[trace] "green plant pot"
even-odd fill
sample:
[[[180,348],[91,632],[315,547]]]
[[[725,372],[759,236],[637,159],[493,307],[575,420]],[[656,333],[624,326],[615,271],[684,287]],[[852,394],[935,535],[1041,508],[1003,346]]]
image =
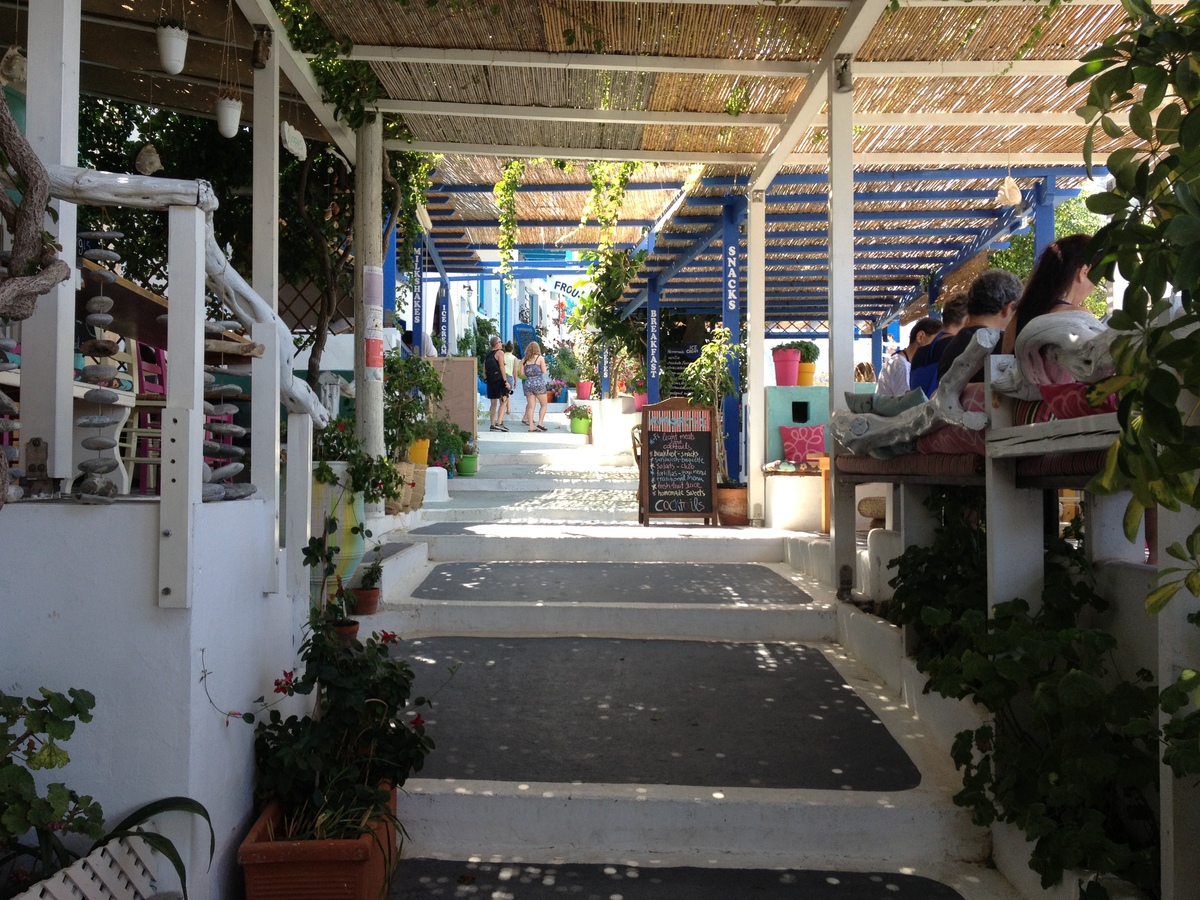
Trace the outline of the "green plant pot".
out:
[[[591,427],[591,419],[583,418],[570,418],[570,432],[574,434],[589,434]]]
[[[458,476],[473,476],[477,473],[478,461],[478,454],[463,454],[456,459],[456,468]]]

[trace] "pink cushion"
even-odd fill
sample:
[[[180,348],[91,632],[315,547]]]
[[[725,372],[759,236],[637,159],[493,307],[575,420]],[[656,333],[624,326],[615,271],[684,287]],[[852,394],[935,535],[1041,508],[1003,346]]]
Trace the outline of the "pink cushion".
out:
[[[1116,395],[1109,395],[1099,407],[1088,404],[1086,395],[1091,386],[1083,383],[1066,383],[1038,385],[1039,391],[1052,416],[1058,419],[1075,418],[1112,412],[1116,410]]]
[[[974,431],[961,426],[949,425],[920,437],[917,443],[919,454],[973,454],[982,456],[985,452],[985,430]],[[965,412],[979,412],[984,410],[984,385],[975,383],[965,386],[960,396],[960,401]]]
[[[783,443],[785,461],[796,463],[808,463],[810,454],[819,454],[825,452],[825,428],[823,424],[818,426],[780,426],[780,432]]]

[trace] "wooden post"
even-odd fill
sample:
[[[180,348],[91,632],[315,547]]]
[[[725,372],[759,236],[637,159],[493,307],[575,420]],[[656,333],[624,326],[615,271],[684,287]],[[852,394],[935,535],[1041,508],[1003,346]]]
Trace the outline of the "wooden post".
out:
[[[253,209],[252,283],[255,291],[273,311],[278,311],[279,131],[279,52],[272,52],[264,68],[254,68],[253,189]],[[280,337],[274,322],[267,321],[255,324],[250,338],[264,347],[263,358],[253,361],[251,371],[251,480],[257,487],[257,495],[268,505],[266,547],[272,548],[276,561],[263,586],[264,593],[276,593],[283,589],[280,543],[280,429],[279,398],[281,379],[279,360]]]
[[[204,260],[205,216],[198,207],[171,207],[168,212],[168,347],[166,406],[162,413],[158,602],[161,607],[190,608],[194,583],[193,542],[195,511],[201,501],[201,468],[203,459],[202,396],[202,356],[205,275]]]
[[[30,441],[40,437],[48,447],[46,476],[63,479],[63,491],[69,490],[73,476],[73,347],[76,296],[74,272],[77,212],[74,203],[52,201],[57,220],[47,215],[44,228],[65,248],[60,255],[72,268],[72,277],[38,299],[34,314],[22,323],[22,371],[21,436],[23,466]],[[26,134],[43,165],[77,165],[81,0],[46,0],[28,5],[28,93]]]

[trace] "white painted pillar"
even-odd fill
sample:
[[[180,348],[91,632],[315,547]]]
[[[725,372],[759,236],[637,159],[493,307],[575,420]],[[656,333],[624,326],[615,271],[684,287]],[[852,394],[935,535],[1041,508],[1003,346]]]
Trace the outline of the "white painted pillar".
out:
[[[159,558],[159,606],[183,608],[191,607],[194,581],[193,542],[195,512],[201,501],[203,452],[202,403],[203,338],[205,269],[204,264],[205,220],[203,211],[196,207],[171,207],[168,212],[168,345],[166,405],[162,414]]]
[[[77,213],[75,204],[52,200],[57,222],[47,215],[44,227],[64,248],[60,255],[72,268],[72,276],[38,299],[35,311],[22,325],[22,382],[20,443],[25,449],[33,438],[41,438],[48,444],[47,476],[64,479],[63,490],[68,490],[73,476],[73,354],[77,272],[75,268],[76,227]],[[81,0],[43,0],[28,5],[28,80],[26,132],[35,153],[44,164],[78,166],[78,118]]]
[[[254,291],[277,312],[278,286],[279,146],[279,53],[273,51],[264,68],[254,70],[253,148],[252,279]],[[252,361],[251,398],[251,480],[258,488],[257,496],[265,502],[268,514],[265,546],[275,550],[275,566],[270,570],[263,588],[265,593],[276,593],[282,589],[282,572],[280,566],[280,431],[279,396],[281,377],[278,364],[280,335],[273,321],[255,324],[251,338],[264,346],[263,358]]]
[[[838,78],[828,77],[827,85],[829,152],[828,183],[829,385],[829,412],[847,408],[843,393],[854,390],[853,377],[854,302],[853,92],[838,92]],[[831,536],[832,562],[831,583],[840,588],[846,584],[843,575],[846,565],[854,572],[856,541],[854,507],[855,492],[853,485],[839,484],[835,478],[832,485]]]
[[[765,478],[762,470],[766,452],[765,332],[766,328],[765,297],[766,190],[752,189],[750,193],[746,226],[747,242],[746,284],[747,288],[747,381],[748,413],[747,457],[745,467],[748,483],[748,510],[752,524],[761,526],[765,518]]]
[[[1102,496],[1089,493],[1084,495],[1084,528],[1085,551],[1089,560],[1094,562],[1120,560],[1142,564],[1145,560],[1145,527],[1144,516],[1133,543],[1125,537],[1123,525],[1124,514],[1131,496],[1131,492],[1123,491],[1113,496]]]
[[[311,418],[305,413],[290,413],[288,417],[286,478],[287,484],[287,499],[285,529],[287,553],[287,594],[294,600],[305,599],[302,610],[307,613],[309,594],[309,570],[303,564],[303,550],[308,544],[311,534],[313,426]]]
[[[382,118],[376,113],[373,121],[361,126],[356,132],[355,213],[355,271],[354,275],[355,327],[356,429],[367,453],[377,456],[385,454],[383,432],[383,401],[382,318],[383,314],[382,181]],[[374,503],[365,511],[368,521],[383,515],[382,503]]]

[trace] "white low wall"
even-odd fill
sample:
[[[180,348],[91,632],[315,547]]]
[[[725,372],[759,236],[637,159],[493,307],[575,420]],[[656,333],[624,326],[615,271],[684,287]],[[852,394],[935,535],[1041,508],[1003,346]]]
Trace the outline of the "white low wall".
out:
[[[276,554],[263,545],[265,504],[250,500],[200,506],[196,514],[196,560],[195,603],[191,610],[164,609],[156,605],[158,502],[120,502],[109,507],[83,506],[67,501],[15,503],[0,509],[0,527],[5,555],[4,628],[0,630],[0,683],[8,693],[29,695],[42,686],[60,691],[79,686],[97,696],[93,722],[79,725],[65,747],[72,759],[67,768],[42,774],[44,782],[61,781],[101,802],[110,825],[138,805],[170,795],[189,795],[209,808],[217,838],[217,856],[209,868],[207,828],[182,814],[161,817],[162,831],[175,841],[187,866],[191,897],[229,897],[241,892],[235,849],[248,823],[253,787],[252,727],[240,722],[229,723],[208,704],[199,680],[203,647],[214,699],[229,709],[247,711],[256,697],[268,694],[283,668],[294,668],[293,606],[285,597],[261,592]]]

